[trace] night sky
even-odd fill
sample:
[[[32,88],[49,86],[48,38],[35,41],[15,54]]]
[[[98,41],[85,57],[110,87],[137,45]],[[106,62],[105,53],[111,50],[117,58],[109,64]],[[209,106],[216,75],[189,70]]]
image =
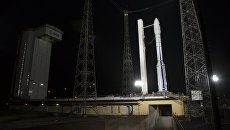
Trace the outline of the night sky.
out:
[[[1,99],[7,99],[11,85],[11,81],[12,77],[18,41],[17,40],[20,33],[24,29],[37,27],[43,24],[50,24],[64,31],[63,40],[53,45],[52,49],[49,82],[49,90],[51,90],[51,96],[64,97],[71,97],[73,88],[78,47],[80,33],[81,21],[83,10],[84,0],[68,1],[59,2],[50,0],[28,1],[22,0],[16,1],[0,1],[0,53],[1,65],[0,69],[1,81],[1,85],[0,95]],[[126,2],[125,0],[115,0],[121,7],[125,8],[128,3],[128,10],[135,10],[155,5],[153,8],[144,12],[129,14],[129,23],[132,52],[134,68],[134,77],[139,80],[140,78],[137,31],[137,27],[136,23],[137,19],[143,19],[145,26],[152,24],[155,18],[158,18],[161,24],[163,55],[166,68],[168,87],[169,91],[176,93],[185,91],[184,80],[182,43],[181,36],[180,16],[179,11],[179,4],[178,0],[130,0]],[[96,36],[95,42],[96,70],[97,87],[98,95],[121,94],[121,88],[123,43],[123,13],[117,9],[109,0],[93,0],[94,32]],[[218,75],[220,79],[216,86],[218,95],[230,94],[230,61],[228,57],[230,48],[229,37],[229,22],[229,7],[230,3],[226,0],[213,1],[205,0],[201,0],[197,2],[199,10],[199,16],[205,41],[208,46],[209,55],[211,60],[213,73]],[[147,50],[147,67],[149,92],[157,91],[156,68],[156,60],[155,41],[151,44],[146,44]],[[149,29],[145,31],[146,42],[151,41],[154,37],[153,29]],[[64,93],[63,91],[64,87],[68,90]]]

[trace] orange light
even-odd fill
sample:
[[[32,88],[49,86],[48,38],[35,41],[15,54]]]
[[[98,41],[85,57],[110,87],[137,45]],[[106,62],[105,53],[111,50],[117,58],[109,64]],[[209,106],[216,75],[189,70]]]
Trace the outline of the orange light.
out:
[[[65,91],[68,89],[64,88]]]
[[[50,92],[52,91],[48,90],[48,94],[52,93]]]

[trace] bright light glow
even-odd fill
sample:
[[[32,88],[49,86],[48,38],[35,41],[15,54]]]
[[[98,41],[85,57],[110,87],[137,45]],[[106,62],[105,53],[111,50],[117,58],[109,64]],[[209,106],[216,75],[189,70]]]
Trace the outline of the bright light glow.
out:
[[[44,86],[44,84],[42,83],[39,85]]]
[[[27,104],[24,105],[27,106]]]
[[[56,106],[59,106],[59,104],[56,104]]]
[[[44,106],[43,102],[41,105],[42,106]]]
[[[214,82],[217,82],[219,79],[217,75],[213,75],[212,78]]]
[[[138,87],[142,87],[143,86],[143,82],[141,80],[137,80],[137,82],[136,80],[134,85]]]

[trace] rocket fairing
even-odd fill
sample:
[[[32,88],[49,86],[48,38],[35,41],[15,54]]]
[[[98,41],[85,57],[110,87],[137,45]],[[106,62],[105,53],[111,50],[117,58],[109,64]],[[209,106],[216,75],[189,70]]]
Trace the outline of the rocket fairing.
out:
[[[157,18],[155,18],[154,23],[154,30],[156,42],[156,46],[157,58],[157,69],[158,85],[158,91],[167,91],[167,86],[166,75],[165,64],[163,62],[162,48],[161,43],[161,33],[160,24]]]

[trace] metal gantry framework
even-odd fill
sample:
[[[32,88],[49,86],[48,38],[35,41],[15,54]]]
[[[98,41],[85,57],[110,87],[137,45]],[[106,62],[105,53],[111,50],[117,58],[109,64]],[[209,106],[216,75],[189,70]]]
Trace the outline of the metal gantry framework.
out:
[[[79,98],[83,98],[96,97],[97,95],[96,84],[95,65],[94,43],[93,26],[92,6],[92,0],[85,0],[84,10],[83,15],[81,30],[79,46],[77,61],[76,70],[75,81],[74,85],[73,96]]]
[[[122,89],[122,94],[128,94],[136,92],[134,90],[133,70],[132,56],[131,49],[130,40],[129,29],[128,12],[129,11],[123,11],[124,13],[124,44],[123,61],[123,66]]]
[[[181,21],[182,33],[183,46],[184,58],[185,78],[186,88],[186,95],[190,97],[186,104],[185,110],[185,114],[191,116],[199,117],[212,115],[212,111],[211,107],[212,105],[210,91],[209,81],[207,67],[203,41],[201,31],[199,26],[199,22],[197,16],[193,0],[179,0],[180,6]],[[191,91],[196,92],[197,92],[199,95],[200,91],[203,98],[203,100],[192,100],[191,95],[192,97]]]
[[[154,5],[149,7],[136,10],[128,10],[128,4],[126,5],[127,7],[127,9],[125,9],[118,4],[113,0],[110,0],[113,5],[120,11],[124,13],[124,44],[123,61],[123,66],[122,83],[122,94],[129,94],[138,92],[138,91],[134,86],[133,65],[132,60],[132,56],[129,32],[129,14],[142,12],[150,9],[156,6]]]

